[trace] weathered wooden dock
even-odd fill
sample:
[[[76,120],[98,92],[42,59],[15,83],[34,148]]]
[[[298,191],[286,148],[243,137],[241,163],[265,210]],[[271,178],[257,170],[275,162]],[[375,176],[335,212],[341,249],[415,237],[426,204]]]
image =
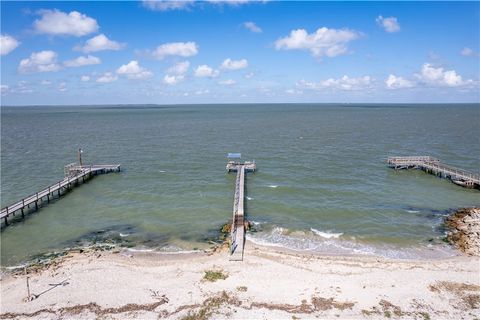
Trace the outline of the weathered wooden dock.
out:
[[[409,156],[405,157],[389,157],[387,160],[388,166],[395,169],[419,169],[437,176],[451,180],[455,184],[468,188],[480,188],[480,175],[472,173],[468,171],[450,166],[442,163],[440,160],[429,156]]]
[[[24,198],[19,201],[5,207],[0,212],[0,220],[3,220],[4,226],[8,225],[8,219],[12,216],[20,213],[23,219],[27,211],[38,210],[40,204],[46,201],[49,202],[57,193],[57,197],[59,197],[70,190],[75,186],[79,185],[80,182],[84,182],[89,179],[99,174],[120,171],[120,164],[110,165],[84,165],[70,164],[65,167],[65,178],[36,193]]]
[[[237,172],[235,187],[233,211],[233,215],[231,231],[230,258],[231,261],[243,261],[243,256],[245,237],[245,220],[244,209],[245,187],[245,176],[246,172],[256,172],[256,166],[255,162],[250,162],[240,163],[242,162],[228,161],[226,168],[227,172]]]

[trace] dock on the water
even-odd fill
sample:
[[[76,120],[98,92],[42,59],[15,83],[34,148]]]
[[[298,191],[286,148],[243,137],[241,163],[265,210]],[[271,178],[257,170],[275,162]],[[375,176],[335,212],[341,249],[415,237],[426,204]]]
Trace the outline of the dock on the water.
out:
[[[32,195],[26,197],[17,202],[16,202],[1,209],[0,214],[0,220],[3,220],[4,226],[8,225],[8,219],[13,216],[20,213],[23,219],[27,211],[38,210],[40,204],[45,201],[49,202],[56,195],[59,197],[81,183],[99,174],[120,171],[120,164],[110,165],[78,165],[74,163],[65,166],[65,178]]]
[[[450,166],[442,163],[440,160],[429,156],[408,156],[404,157],[388,157],[387,162],[389,167],[396,169],[419,169],[437,176],[451,180],[455,184],[468,188],[480,188],[480,175],[472,173],[468,171]]]
[[[245,176],[246,172],[256,172],[256,166],[255,162],[248,162],[228,161],[226,168],[227,172],[237,172],[235,187],[233,211],[233,215],[231,231],[230,258],[231,261],[242,261],[244,248],[245,234],[244,202],[245,194]],[[229,158],[237,158],[231,155],[229,153]]]

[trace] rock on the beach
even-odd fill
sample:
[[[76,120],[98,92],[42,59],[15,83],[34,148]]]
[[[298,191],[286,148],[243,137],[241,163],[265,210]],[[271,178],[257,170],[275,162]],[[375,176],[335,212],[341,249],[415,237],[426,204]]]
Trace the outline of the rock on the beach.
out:
[[[446,218],[445,222],[451,231],[447,233],[447,238],[449,242],[454,244],[463,252],[469,255],[480,256],[480,208],[464,208],[458,210],[453,214]]]

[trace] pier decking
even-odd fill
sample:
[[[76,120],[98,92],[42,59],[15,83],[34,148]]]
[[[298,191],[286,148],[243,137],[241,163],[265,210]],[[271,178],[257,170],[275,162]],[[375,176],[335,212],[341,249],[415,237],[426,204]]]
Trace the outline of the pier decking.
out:
[[[387,160],[389,167],[396,169],[411,169],[409,168],[419,169],[424,171],[450,180],[454,183],[461,186],[469,188],[480,188],[480,175],[472,173],[468,171],[450,166],[442,163],[440,160],[429,156],[408,156],[406,157],[389,157]]]
[[[46,200],[49,202],[56,192],[59,198],[64,193],[80,183],[90,178],[99,174],[120,171],[120,164],[110,165],[82,165],[70,164],[65,167],[65,178],[36,193],[26,197],[17,202],[3,208],[0,212],[0,220],[3,219],[4,225],[8,226],[8,220],[10,216],[15,216],[16,213],[20,212],[23,218],[31,205],[34,206],[34,211],[38,210],[40,203]]]
[[[243,255],[245,235],[244,203],[245,193],[245,175],[247,171],[256,172],[256,167],[255,162],[247,162],[243,163],[232,161],[228,161],[226,168],[227,172],[237,172],[235,188],[231,233],[230,260],[233,261],[243,261]]]

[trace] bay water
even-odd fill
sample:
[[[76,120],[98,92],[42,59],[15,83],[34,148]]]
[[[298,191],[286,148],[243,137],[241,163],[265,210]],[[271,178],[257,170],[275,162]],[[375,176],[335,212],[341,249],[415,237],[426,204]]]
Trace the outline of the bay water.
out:
[[[386,157],[397,155],[431,155],[448,164],[479,173],[480,163],[480,106],[476,104],[433,105],[397,104],[270,104],[218,105],[56,106],[1,107],[1,206],[5,206],[62,179],[64,165],[76,161],[78,147],[82,148],[84,163],[122,164],[122,172],[98,176],[1,231],[1,265],[8,266],[22,263],[39,254],[60,250],[77,245],[114,239],[128,240],[131,249],[158,252],[181,251],[206,248],[210,245],[208,241],[217,238],[220,227],[231,219],[235,176],[225,172],[227,152],[242,152],[242,160],[256,160],[258,172],[246,176],[246,215],[255,227],[246,237],[254,243],[281,246],[295,250],[331,254],[363,254],[402,258],[443,257],[458,254],[441,240],[444,235],[443,218],[457,208],[480,205],[480,192],[459,187],[448,181],[416,170],[396,171],[386,167]]]

